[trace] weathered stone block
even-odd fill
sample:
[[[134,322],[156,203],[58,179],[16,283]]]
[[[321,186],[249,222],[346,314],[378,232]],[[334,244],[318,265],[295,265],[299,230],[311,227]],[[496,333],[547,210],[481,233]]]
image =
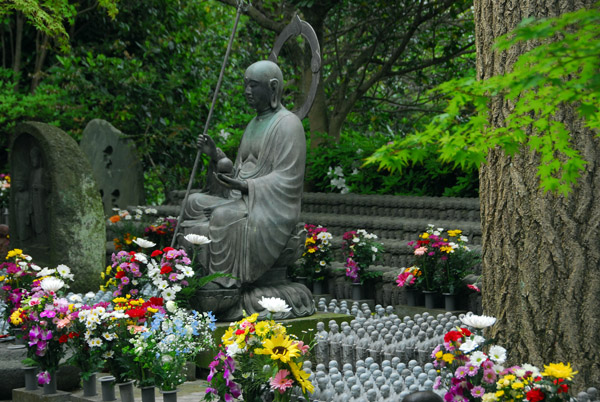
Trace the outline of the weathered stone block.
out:
[[[79,292],[98,289],[100,278],[100,273],[104,266],[106,229],[101,199],[89,163],[73,139],[59,128],[40,122],[26,122],[16,127],[11,149],[11,177],[14,183],[11,187],[11,213],[10,217],[11,245],[22,249],[33,257],[35,262],[41,266],[55,267],[61,263],[70,267],[75,276],[75,282],[72,286],[72,291]]]

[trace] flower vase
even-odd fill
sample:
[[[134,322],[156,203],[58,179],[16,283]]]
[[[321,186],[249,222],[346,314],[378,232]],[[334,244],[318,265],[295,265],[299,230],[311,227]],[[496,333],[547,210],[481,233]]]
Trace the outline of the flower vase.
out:
[[[432,291],[426,291],[424,290],[423,292],[425,300],[425,307],[429,309],[433,309],[435,306],[435,300],[436,292]]]
[[[15,338],[15,345],[27,345],[27,341],[24,336],[25,334],[22,328],[13,328],[11,332]]]
[[[406,304],[409,306],[413,306],[413,307],[417,305],[417,291],[413,289],[406,289],[405,296],[406,294]]]
[[[38,389],[38,386],[36,372],[37,371],[36,367],[24,367],[25,385],[25,389],[28,391],[34,391]]]
[[[93,373],[86,379],[82,379],[83,396],[86,397],[92,397],[97,395],[96,380],[96,375],[97,374]]]
[[[146,386],[141,388],[141,394],[142,402],[155,402],[155,386]]]
[[[452,311],[456,310],[456,295],[449,293],[443,293],[444,297],[444,303],[446,312],[447,311]]]
[[[323,283],[323,281],[316,281],[314,282],[313,283],[313,294],[318,295],[324,294]]]
[[[364,289],[361,283],[352,283],[351,290],[352,288],[352,300],[363,300],[364,298]]]
[[[109,402],[116,400],[114,387],[115,381],[115,377],[111,376],[105,376],[98,378],[101,384],[102,402]]]
[[[120,398],[122,402],[135,402],[134,393],[134,385],[133,387],[134,382],[133,380],[122,383],[119,383],[118,386],[119,386],[119,390]]]
[[[56,394],[57,392],[57,379],[56,372],[52,372],[51,374],[50,372],[50,379],[49,383],[43,385],[43,394],[46,395]]]
[[[160,390],[161,394],[163,394],[163,402],[177,402],[177,394],[178,390],[170,390],[166,391]]]

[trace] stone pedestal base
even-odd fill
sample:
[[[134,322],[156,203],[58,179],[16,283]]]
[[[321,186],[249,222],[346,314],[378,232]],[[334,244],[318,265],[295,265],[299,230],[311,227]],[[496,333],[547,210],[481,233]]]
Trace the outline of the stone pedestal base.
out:
[[[17,388],[12,390],[12,401],[15,402],[69,402],[71,399],[71,393],[58,390],[55,394],[44,394],[42,389],[33,391],[28,391],[24,388]]]

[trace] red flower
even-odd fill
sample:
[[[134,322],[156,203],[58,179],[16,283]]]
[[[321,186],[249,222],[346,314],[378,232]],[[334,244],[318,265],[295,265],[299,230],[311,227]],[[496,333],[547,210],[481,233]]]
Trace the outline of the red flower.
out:
[[[115,274],[115,278],[117,279],[120,279],[125,276],[125,271],[119,271]]]
[[[125,313],[132,318],[140,318],[144,316],[146,312],[146,310],[142,308],[136,308],[125,311],[127,312]]]
[[[164,303],[163,298],[157,297],[151,297],[149,300],[150,304],[156,306],[163,306]]]
[[[245,330],[239,329],[235,331],[236,336],[237,335],[241,335],[245,333]]]
[[[171,247],[165,247],[164,249],[163,247],[163,252],[167,252],[175,249]]]
[[[159,250],[155,250],[151,253],[151,257],[156,257],[158,255],[162,254],[163,252]]]
[[[75,332],[70,332],[68,335],[69,338],[71,339],[75,337],[79,337],[79,333]]]
[[[61,335],[59,339],[59,343],[66,343],[68,341],[69,337],[65,334]]]
[[[471,331],[469,329],[465,328],[460,328],[459,331],[466,337],[468,337],[472,335]]]
[[[167,274],[173,271],[172,267],[168,265],[165,265],[161,268],[160,273],[161,274]]]
[[[456,341],[461,339],[463,335],[462,334],[461,332],[457,331],[450,331],[446,333],[444,337],[444,341],[449,343],[450,342],[456,342]]]
[[[540,389],[534,388],[526,393],[526,397],[528,401],[533,402],[539,402],[545,399],[545,395]]]

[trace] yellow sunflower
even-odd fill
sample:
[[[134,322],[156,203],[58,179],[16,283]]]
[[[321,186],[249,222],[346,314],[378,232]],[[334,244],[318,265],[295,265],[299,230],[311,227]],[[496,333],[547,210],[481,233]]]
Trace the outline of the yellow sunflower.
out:
[[[257,354],[271,355],[271,360],[279,360],[283,363],[289,363],[291,358],[299,356],[299,351],[296,344],[288,337],[281,334],[272,338],[266,339],[262,344],[264,348],[255,350]]]
[[[290,360],[289,365],[292,373],[294,377],[298,383],[302,388],[302,392],[305,393],[307,392],[312,393],[314,392],[314,387],[312,383],[308,380],[309,374],[303,370],[300,369],[298,365],[294,362]]]
[[[541,372],[542,376],[548,376],[556,378],[561,378],[569,380],[572,380],[572,376],[578,373],[578,371],[573,371],[569,363],[566,365],[562,363],[551,363],[548,365],[544,365],[544,372]]]

